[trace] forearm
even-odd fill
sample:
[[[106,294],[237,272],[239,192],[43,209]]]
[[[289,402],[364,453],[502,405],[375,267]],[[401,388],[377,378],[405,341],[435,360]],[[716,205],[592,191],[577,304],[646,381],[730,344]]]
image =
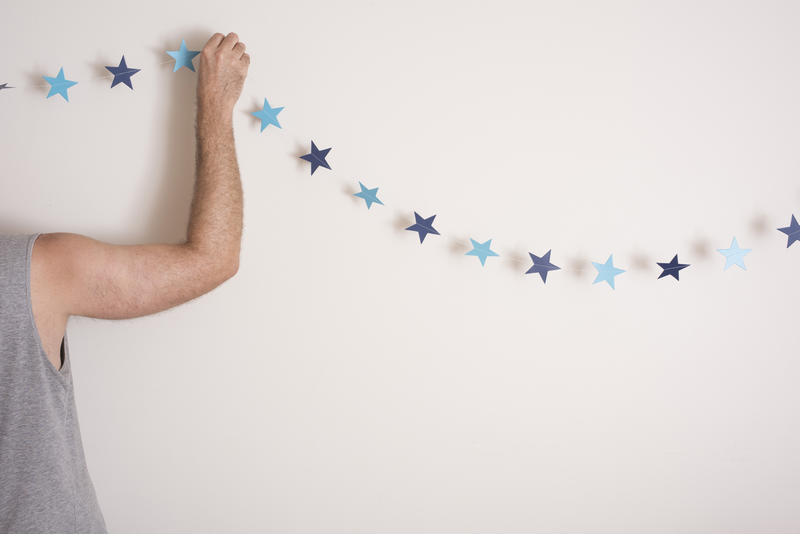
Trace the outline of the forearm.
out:
[[[240,95],[250,60],[244,45],[233,32],[225,36],[217,33],[210,38],[200,55],[197,90],[196,145],[196,176],[187,234],[187,246],[200,254],[201,259],[231,276],[238,268],[243,222],[243,196],[235,148],[232,121],[233,108]]]
[[[243,220],[243,196],[236,154],[232,125],[232,111],[217,109],[214,104],[205,102],[198,98],[196,129],[196,175],[187,236],[187,244],[208,255],[209,259],[220,262],[223,269],[229,265],[238,266]]]

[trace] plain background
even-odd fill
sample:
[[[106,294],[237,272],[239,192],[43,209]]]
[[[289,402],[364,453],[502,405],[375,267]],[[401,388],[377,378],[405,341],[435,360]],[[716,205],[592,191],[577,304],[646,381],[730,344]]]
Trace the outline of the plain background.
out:
[[[0,80],[19,87],[0,93],[2,161],[1,232],[70,231],[117,243],[178,242],[184,238],[193,183],[195,73],[173,71],[164,50],[201,47],[213,31],[238,32],[252,56],[251,70],[234,116],[245,198],[245,227],[240,272],[229,282],[195,301],[154,316],[118,322],[73,317],[68,324],[80,420],[89,466],[111,533],[245,533],[787,533],[800,531],[800,450],[797,310],[800,249],[775,230],[800,211],[798,143],[800,139],[800,7],[794,2],[200,2],[141,1],[119,4],[91,2],[5,2],[0,27]],[[541,255],[549,249],[563,270],[551,274],[546,285],[526,271],[529,251]],[[622,269],[615,291],[593,281],[592,261],[603,262],[611,252]],[[69,99],[47,98],[42,77],[62,68],[75,85]],[[278,116],[284,128],[263,131],[251,115],[265,98],[286,109]],[[406,227],[414,210],[435,218],[440,234],[422,244]],[[311,139],[331,151],[332,171],[310,169],[296,157],[308,151]],[[124,55],[135,68],[134,92],[101,76]],[[737,235],[749,270],[723,269],[721,249]],[[470,238],[489,240],[501,256],[486,263],[464,256]],[[690,266],[678,281],[658,278],[657,263],[675,255]],[[368,209],[353,196],[358,180],[377,188],[385,205]]]

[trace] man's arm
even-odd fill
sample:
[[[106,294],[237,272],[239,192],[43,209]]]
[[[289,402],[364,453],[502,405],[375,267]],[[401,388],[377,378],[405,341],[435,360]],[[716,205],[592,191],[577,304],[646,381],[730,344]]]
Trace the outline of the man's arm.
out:
[[[70,314],[107,319],[124,319],[156,313],[195,298],[215,288],[237,272],[242,232],[242,191],[235,151],[232,124],[233,107],[240,95],[249,64],[249,57],[235,33],[226,35],[214,34],[205,46],[200,57],[197,91],[197,159],[196,180],[186,241],[178,244],[114,245],[73,233],[44,233],[37,239],[32,257],[32,297],[37,318],[43,317],[43,322],[64,323]]]

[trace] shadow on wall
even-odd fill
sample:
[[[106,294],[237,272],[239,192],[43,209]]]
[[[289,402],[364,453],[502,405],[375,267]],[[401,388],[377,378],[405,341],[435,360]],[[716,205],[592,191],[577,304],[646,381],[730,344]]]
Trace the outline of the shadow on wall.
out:
[[[173,65],[165,51],[178,49],[181,39],[186,39],[188,48],[199,51],[213,32],[209,30],[178,30],[174,32],[157,47],[151,47],[154,69],[158,69],[160,76],[169,76],[164,81],[165,95],[162,116],[166,117],[165,143],[157,148],[158,152],[150,156],[154,161],[162,161],[162,168],[157,174],[159,181],[151,201],[143,203],[142,217],[146,221],[141,242],[175,243],[183,241],[186,237],[195,177],[195,141],[194,137],[196,73],[183,68],[173,74]],[[35,223],[4,219],[0,214],[0,233],[9,234],[32,233]],[[36,86],[37,90],[47,92],[46,87],[39,87],[44,81],[41,77],[41,70],[37,64],[36,71],[28,74],[28,83]],[[97,65],[96,74],[105,73],[104,65]],[[199,59],[195,59],[196,69]],[[106,62],[98,58],[99,63]],[[65,227],[69,221],[63,221]]]
[[[151,202],[147,203],[147,211],[144,215],[146,222],[144,229],[144,238],[147,242],[174,243],[182,242],[186,238],[195,178],[195,118],[197,73],[183,68],[173,73],[173,65],[165,51],[178,49],[181,39],[186,39],[188,49],[200,50],[213,31],[194,30],[173,33],[169,38],[162,41],[161,46],[152,50],[159,64],[160,75],[167,76],[164,114],[166,122],[165,144],[158,148],[159,152],[154,159],[160,157],[162,162],[162,169],[159,175],[159,182]],[[199,63],[199,57],[194,60],[196,70]]]

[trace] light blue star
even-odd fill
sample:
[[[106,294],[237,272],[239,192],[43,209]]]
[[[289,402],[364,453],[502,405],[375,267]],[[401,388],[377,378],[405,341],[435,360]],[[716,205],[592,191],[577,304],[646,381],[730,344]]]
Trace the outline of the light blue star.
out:
[[[498,256],[500,255],[490,249],[492,239],[490,239],[483,243],[480,243],[474,239],[470,238],[471,244],[472,242],[473,249],[465,253],[465,255],[470,255],[477,256],[480,261],[482,266],[485,266],[485,262],[488,256]]]
[[[749,253],[753,249],[741,249],[738,244],[736,237],[733,237],[730,248],[724,249],[717,249],[718,252],[725,256],[726,260],[724,270],[726,270],[733,265],[737,265],[745,271],[746,267],[744,263],[744,256]]]
[[[615,289],[615,277],[627,271],[618,268],[613,265],[613,255],[612,253],[604,264],[592,262],[593,265],[598,272],[597,276],[593,282],[594,284],[605,281],[609,284],[612,289]]]
[[[199,51],[195,51],[187,50],[185,40],[182,40],[180,49],[176,51],[167,51],[168,54],[175,59],[175,63],[173,71],[174,72],[178,71],[181,67],[185,67],[194,72],[195,70],[192,62],[194,57],[200,53]]]
[[[361,190],[360,192],[354,194],[354,196],[364,199],[366,203],[367,208],[370,209],[372,204],[375,203],[382,205],[384,203],[377,198],[377,192],[379,188],[368,189],[364,184],[359,181],[359,185]]]
[[[282,128],[278,121],[277,116],[284,108],[283,107],[271,108],[266,98],[264,98],[264,103],[262,109],[251,114],[261,120],[261,131],[263,132],[268,125],[272,124],[279,128]]]
[[[48,94],[46,98],[49,98],[56,94],[60,94],[67,102],[69,101],[68,94],[68,89],[77,84],[77,82],[65,79],[65,77],[62,66],[59,71],[56,77],[42,76],[51,86]]]

